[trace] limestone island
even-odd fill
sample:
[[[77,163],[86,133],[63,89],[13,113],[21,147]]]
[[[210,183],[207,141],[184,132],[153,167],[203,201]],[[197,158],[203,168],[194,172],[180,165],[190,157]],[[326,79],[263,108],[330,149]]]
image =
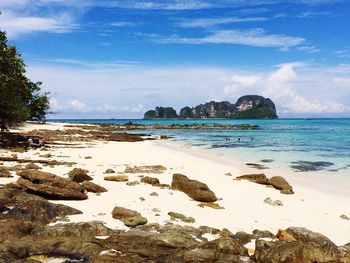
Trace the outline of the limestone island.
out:
[[[167,119],[171,118],[192,119],[220,118],[243,119],[274,119],[278,118],[275,105],[271,99],[256,95],[246,95],[239,98],[236,103],[233,104],[228,101],[222,101],[220,102],[212,101],[192,107],[192,108],[188,106],[181,108],[179,115],[173,107],[157,107],[153,110],[147,111],[144,115],[144,119]]]

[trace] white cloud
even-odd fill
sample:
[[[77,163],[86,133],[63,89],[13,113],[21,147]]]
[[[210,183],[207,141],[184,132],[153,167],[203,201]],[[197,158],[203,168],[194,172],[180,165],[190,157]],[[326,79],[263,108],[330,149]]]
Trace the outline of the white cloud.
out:
[[[1,29],[7,31],[9,37],[13,38],[23,34],[39,32],[44,32],[63,33],[68,32],[72,30],[78,26],[73,23],[71,18],[68,14],[64,13],[60,14],[56,14],[55,17],[47,17],[31,16],[19,15],[8,11],[4,11],[0,16],[0,21]]]
[[[76,99],[69,101],[69,104],[74,111],[81,112],[86,112],[88,109],[87,105],[83,102],[80,101]]]
[[[230,83],[224,89],[224,91],[225,95],[234,94],[241,90],[246,88],[250,88],[258,85],[262,80],[260,76],[254,75],[235,75],[230,78]]]
[[[252,29],[250,30],[221,30],[213,32],[212,34],[204,37],[198,38],[183,38],[178,36],[174,36],[166,38],[158,37],[160,36],[154,37],[154,41],[161,43],[197,44],[232,44],[253,46],[260,47],[273,47],[278,48],[282,50],[287,50],[291,47],[298,46],[304,43],[306,41],[300,37],[294,37],[282,35],[274,34],[268,34],[262,29]]]
[[[182,19],[182,21],[176,24],[179,26],[185,28],[193,28],[197,27],[206,28],[212,26],[226,24],[235,23],[250,22],[265,21],[269,19],[262,17],[246,17],[242,18],[238,17],[222,17],[220,18],[209,18],[189,19]]]
[[[117,21],[119,22],[114,22],[110,23],[111,26],[116,27],[128,27],[133,26],[136,24],[132,22],[122,21]]]

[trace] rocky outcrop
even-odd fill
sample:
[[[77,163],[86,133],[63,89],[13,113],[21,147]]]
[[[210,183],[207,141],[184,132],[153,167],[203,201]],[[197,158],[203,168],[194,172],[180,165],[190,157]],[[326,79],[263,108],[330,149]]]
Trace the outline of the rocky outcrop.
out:
[[[82,200],[88,198],[85,192],[85,188],[81,186],[77,183],[65,178],[60,177],[50,173],[43,172],[36,170],[24,170],[18,173],[20,177],[17,181],[18,184],[27,190],[46,197],[48,198],[59,199]]]
[[[107,189],[103,187],[92,182],[86,181],[85,181],[81,183],[81,187],[82,186],[89,192],[98,193],[107,192]]]
[[[141,180],[140,181],[147,184],[155,185],[159,185],[160,183],[159,179],[154,177],[144,176],[146,177],[141,178]]]
[[[69,172],[68,175],[71,180],[78,183],[82,183],[81,182],[93,180],[94,179],[87,174],[87,170],[79,168],[75,168]]]
[[[268,179],[265,174],[248,174],[244,175],[236,177],[237,180],[247,180],[251,182],[265,185],[268,184]]]
[[[156,107],[155,110],[151,110],[147,111],[144,115],[144,119],[167,118],[178,118],[178,116],[176,112],[176,110],[171,107]]]
[[[217,198],[214,192],[210,190],[208,186],[205,184],[196,180],[192,180],[187,177],[187,176],[180,174],[173,174],[172,184],[171,185],[173,189],[181,191],[187,194],[188,196],[197,201],[204,202],[213,202],[217,201]]]

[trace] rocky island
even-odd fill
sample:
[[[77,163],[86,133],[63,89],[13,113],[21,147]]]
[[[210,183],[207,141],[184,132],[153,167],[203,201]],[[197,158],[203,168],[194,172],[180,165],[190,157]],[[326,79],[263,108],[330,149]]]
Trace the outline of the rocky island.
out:
[[[212,101],[192,107],[187,106],[181,109],[179,115],[175,112],[177,111],[171,107],[156,107],[155,110],[149,110],[144,115],[144,119],[154,119],[177,118],[184,118],[182,119],[192,118],[196,119],[201,118],[222,118],[245,119],[245,118],[252,119],[273,119],[278,118],[275,105],[271,99],[256,95],[247,95],[239,98],[236,103],[233,104],[228,101],[222,101],[220,102]]]

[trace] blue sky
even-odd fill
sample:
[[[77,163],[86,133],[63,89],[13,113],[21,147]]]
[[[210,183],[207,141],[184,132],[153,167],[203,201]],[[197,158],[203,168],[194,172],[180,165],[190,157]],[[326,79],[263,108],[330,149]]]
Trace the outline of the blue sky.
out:
[[[27,74],[34,81],[43,81],[43,89],[51,93],[51,108],[56,113],[49,118],[140,118],[145,111],[158,105],[172,106],[178,109],[187,105],[192,106],[211,100],[228,100],[234,103],[240,95],[259,94],[271,98],[277,105],[280,117],[350,117],[350,21],[348,17],[350,9],[350,1],[322,0],[296,0],[292,1],[264,0],[219,0],[215,1],[201,0],[160,0],[156,1],[122,0],[0,0],[0,28],[7,31],[10,43],[16,45],[27,65]]]

